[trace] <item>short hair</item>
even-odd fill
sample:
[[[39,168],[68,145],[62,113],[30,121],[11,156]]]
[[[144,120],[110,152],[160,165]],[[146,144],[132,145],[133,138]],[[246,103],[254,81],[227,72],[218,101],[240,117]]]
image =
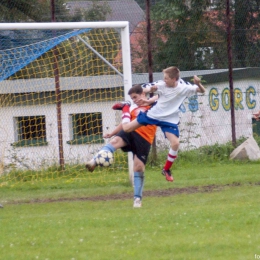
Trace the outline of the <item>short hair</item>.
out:
[[[163,73],[166,73],[171,79],[176,78],[176,80],[178,80],[180,75],[180,71],[176,66],[173,66],[169,67],[163,70]]]
[[[135,84],[137,85],[133,85],[130,89],[129,88],[128,95],[135,94],[142,94],[143,93],[143,89],[141,84]]]

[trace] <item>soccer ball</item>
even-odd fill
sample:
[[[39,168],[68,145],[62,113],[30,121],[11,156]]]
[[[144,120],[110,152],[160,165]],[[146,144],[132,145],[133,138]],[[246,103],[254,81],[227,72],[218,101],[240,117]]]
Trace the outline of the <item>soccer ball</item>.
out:
[[[97,165],[106,167],[110,166],[113,162],[114,159],[113,154],[113,153],[109,151],[102,150],[98,152],[95,158],[95,161]]]

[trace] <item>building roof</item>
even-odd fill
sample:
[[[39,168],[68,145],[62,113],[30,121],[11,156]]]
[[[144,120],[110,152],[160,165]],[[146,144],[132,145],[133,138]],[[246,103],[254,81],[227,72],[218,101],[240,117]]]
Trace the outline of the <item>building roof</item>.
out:
[[[145,19],[145,13],[137,3],[136,1],[132,0],[114,0],[110,1],[97,1],[94,3],[103,4],[107,4],[110,6],[111,10],[111,14],[108,14],[106,21],[128,21],[129,23],[129,29],[131,34],[135,28],[140,21],[144,21]],[[72,2],[67,2],[66,4],[66,8],[69,9],[71,14],[74,15],[78,8],[79,9],[86,10],[92,7],[93,2],[91,1],[74,1]]]
[[[205,85],[218,83],[223,82],[228,82],[229,80],[229,70],[227,69],[214,69],[210,70],[203,70],[185,71],[181,71],[180,73],[180,77],[185,80],[190,82],[194,75],[202,76],[202,80],[206,81],[204,82]],[[233,80],[239,80],[253,78],[260,78],[260,68],[258,67],[248,67],[246,68],[233,68],[232,71]],[[162,72],[156,72],[154,73],[153,74],[153,81],[161,80],[163,76]],[[133,78],[136,74],[133,74]],[[148,80],[148,76],[147,74],[147,78]]]
[[[61,91],[72,90],[78,90],[100,88],[114,88],[123,86],[123,78],[118,75],[105,75],[101,76],[75,77],[60,77],[60,83]],[[0,83],[0,94],[20,93],[41,92],[55,91],[55,85],[54,78],[43,78],[39,79],[13,80],[5,80]],[[229,69],[220,69],[212,70],[184,71],[180,73],[181,78],[190,82],[194,75],[202,76],[202,80],[206,81],[202,85],[207,85],[214,84],[222,82],[229,82]],[[260,79],[260,68],[252,68],[233,68],[233,80],[252,79]],[[148,73],[137,73],[132,75],[132,84],[140,84],[148,82],[149,77]],[[163,75],[162,72],[154,72],[153,75],[153,81],[155,81],[163,79]],[[35,86],[39,86],[38,88]]]

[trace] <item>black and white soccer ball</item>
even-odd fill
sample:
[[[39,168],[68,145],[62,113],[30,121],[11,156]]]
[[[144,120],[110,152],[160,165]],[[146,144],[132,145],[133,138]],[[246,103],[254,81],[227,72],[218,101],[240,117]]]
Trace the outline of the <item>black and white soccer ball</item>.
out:
[[[95,158],[95,161],[98,166],[108,167],[113,163],[114,159],[113,153],[109,151],[106,151],[102,150],[98,152]]]

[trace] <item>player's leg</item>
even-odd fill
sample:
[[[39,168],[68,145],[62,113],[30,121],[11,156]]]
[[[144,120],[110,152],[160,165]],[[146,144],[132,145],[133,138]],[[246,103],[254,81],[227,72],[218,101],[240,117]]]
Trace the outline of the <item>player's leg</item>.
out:
[[[133,207],[138,208],[142,206],[142,196],[144,184],[144,174],[145,166],[143,162],[135,155],[134,158],[134,202]]]
[[[128,133],[133,131],[142,126],[142,125],[138,123],[137,119],[135,119],[131,121],[130,108],[128,105],[125,105],[122,109],[122,126],[124,131]]]
[[[122,101],[124,102],[120,102],[113,105],[112,108],[114,110],[121,110],[122,112],[122,124],[129,123],[131,121],[131,117],[130,110],[131,102],[129,101]]]
[[[130,121],[128,122],[124,122],[124,124],[122,121],[122,126],[124,131],[129,133],[130,132],[131,132],[142,126],[141,123],[140,125],[136,119],[134,120],[130,122]]]
[[[171,167],[177,157],[179,146],[179,138],[174,134],[169,132],[165,132],[165,135],[170,142],[170,149],[168,153],[166,161],[162,171],[162,174],[165,175],[166,179],[166,180],[171,182],[173,181],[173,177],[170,170]]]
[[[113,153],[118,149],[125,146],[126,144],[124,140],[119,136],[115,136],[111,141],[100,149],[100,150],[109,151]],[[96,166],[95,160],[96,154],[91,160],[86,163],[86,168],[91,172],[93,172]]]
[[[170,123],[164,122],[160,122],[161,129],[163,132],[165,136],[170,142],[170,146],[171,146],[168,154],[167,159],[163,168],[162,173],[165,177],[167,181],[173,182],[173,180],[174,180],[172,175],[170,169],[174,161],[177,157],[179,146],[179,132],[178,125]]]
[[[144,182],[145,175],[144,174],[145,169],[145,165],[147,162],[148,157],[151,145],[148,141],[143,138],[142,136],[135,132],[130,133],[130,134],[132,138],[131,141],[132,139],[131,149],[134,155],[134,162],[133,160],[134,166],[134,202],[133,206],[136,207],[141,207],[142,205]]]

